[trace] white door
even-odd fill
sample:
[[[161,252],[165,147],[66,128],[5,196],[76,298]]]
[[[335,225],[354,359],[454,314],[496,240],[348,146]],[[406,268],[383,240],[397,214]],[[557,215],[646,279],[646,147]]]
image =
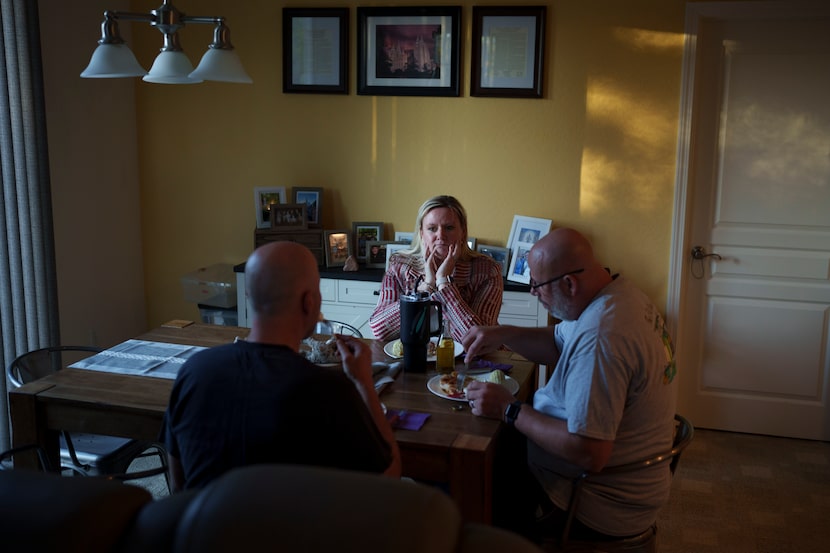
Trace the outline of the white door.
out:
[[[686,51],[669,312],[676,339],[679,379],[678,411],[689,417],[697,427],[830,441],[830,173],[830,7],[826,3],[744,2],[725,4],[689,4],[687,15],[688,40]]]

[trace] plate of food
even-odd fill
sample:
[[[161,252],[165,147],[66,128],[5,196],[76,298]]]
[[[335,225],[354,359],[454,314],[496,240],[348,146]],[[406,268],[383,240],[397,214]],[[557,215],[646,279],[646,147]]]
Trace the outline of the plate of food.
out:
[[[300,352],[311,362],[321,366],[340,366],[342,362],[335,342],[328,339],[318,339],[311,337],[304,339],[300,346]]]
[[[384,347],[384,352],[389,356],[398,359],[403,358],[403,344],[399,338],[388,343]],[[434,337],[430,339],[427,351],[427,362],[432,362],[436,361],[436,352],[438,337]],[[458,342],[454,342],[454,357],[456,357],[463,353],[463,347]]]
[[[439,397],[456,401],[467,401],[464,390],[469,383],[473,380],[477,380],[483,382],[493,382],[501,384],[505,387],[514,395],[519,391],[519,383],[514,379],[506,375],[500,370],[495,370],[489,373],[472,375],[467,375],[460,389],[458,386],[458,374],[456,371],[446,374],[436,375],[429,380],[427,384],[428,390]]]

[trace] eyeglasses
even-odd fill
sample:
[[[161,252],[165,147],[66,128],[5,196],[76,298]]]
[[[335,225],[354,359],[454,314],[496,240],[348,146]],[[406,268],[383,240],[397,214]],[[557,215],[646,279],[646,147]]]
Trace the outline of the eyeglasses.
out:
[[[540,287],[558,281],[567,276],[584,272],[585,268],[581,268],[576,270],[564,273],[558,276],[543,282],[537,283],[532,277],[530,280],[530,289],[535,290]]]

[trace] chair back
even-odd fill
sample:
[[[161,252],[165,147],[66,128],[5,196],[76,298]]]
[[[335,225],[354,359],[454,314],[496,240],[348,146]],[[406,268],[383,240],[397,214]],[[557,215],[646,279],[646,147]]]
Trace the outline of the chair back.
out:
[[[649,528],[639,535],[619,540],[618,542],[611,541],[598,544],[587,544],[583,542],[570,543],[570,532],[577,509],[582,486],[594,473],[584,472],[573,480],[573,485],[565,522],[558,546],[560,551],[579,552],[589,550],[596,553],[603,552],[629,551],[634,552],[648,552],[656,550],[656,527]],[[681,455],[691,442],[694,436],[694,428],[691,422],[680,414],[674,414],[675,428],[674,437],[671,449],[649,458],[621,465],[603,468],[601,474],[609,474],[633,471],[659,464],[669,462],[670,473],[674,475]]]
[[[12,387],[16,388],[54,373],[77,361],[103,351],[99,348],[88,346],[52,346],[35,350],[21,355],[14,359],[8,366],[6,372],[9,382]]]

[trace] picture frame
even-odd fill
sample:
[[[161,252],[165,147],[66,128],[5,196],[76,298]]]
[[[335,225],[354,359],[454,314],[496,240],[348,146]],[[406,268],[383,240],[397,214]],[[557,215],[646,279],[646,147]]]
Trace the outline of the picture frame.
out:
[[[353,236],[355,247],[355,257],[360,261],[365,261],[367,257],[367,251],[366,246],[369,241],[383,241],[383,222],[353,222]]]
[[[474,251],[476,250],[477,241],[478,240],[474,237],[467,236],[467,243],[469,248]]]
[[[327,268],[344,266],[347,259],[351,253],[351,244],[349,231],[345,230],[324,230],[325,259]]]
[[[293,204],[272,204],[270,211],[270,228],[273,230],[303,230],[307,229],[307,209],[305,204],[291,203]]]
[[[521,242],[533,244],[540,238],[549,232],[552,224],[552,220],[518,215],[514,215],[513,221],[507,244],[507,248],[513,252],[515,243]]]
[[[271,227],[270,216],[270,210],[272,205],[277,204],[286,204],[286,192],[285,187],[254,187],[254,197],[256,224],[256,229],[267,229]]]
[[[414,232],[409,232],[395,231],[394,238],[395,242],[412,244],[411,243],[414,238]]]
[[[411,243],[407,242],[394,242],[386,244],[386,261],[385,268],[387,272],[389,268],[389,262],[392,255],[393,254],[398,251],[406,250],[411,248]]]
[[[501,267],[502,276],[506,277],[509,269],[510,251],[508,248],[482,244],[478,244],[476,250],[478,252],[484,255],[486,255],[494,259]]]
[[[349,34],[349,8],[283,8],[283,93],[315,93],[348,94]]]
[[[366,245],[366,268],[378,268],[385,269],[387,262],[387,248],[390,243],[389,241],[368,241]]]
[[[500,6],[473,6],[473,11],[470,86],[470,95],[480,97],[529,98],[543,98],[543,86],[546,16],[546,5],[516,7]]]
[[[461,6],[437,6],[433,7],[357,7],[357,95],[422,96],[460,96],[459,71],[460,62]]]
[[[294,187],[292,190],[293,202],[297,204],[306,204],[307,214],[307,223],[309,228],[318,228],[322,226],[323,187]]]
[[[508,273],[507,274],[507,280],[526,284],[530,284],[530,272],[527,260],[528,254],[534,243],[522,242],[516,242],[512,250]]]

